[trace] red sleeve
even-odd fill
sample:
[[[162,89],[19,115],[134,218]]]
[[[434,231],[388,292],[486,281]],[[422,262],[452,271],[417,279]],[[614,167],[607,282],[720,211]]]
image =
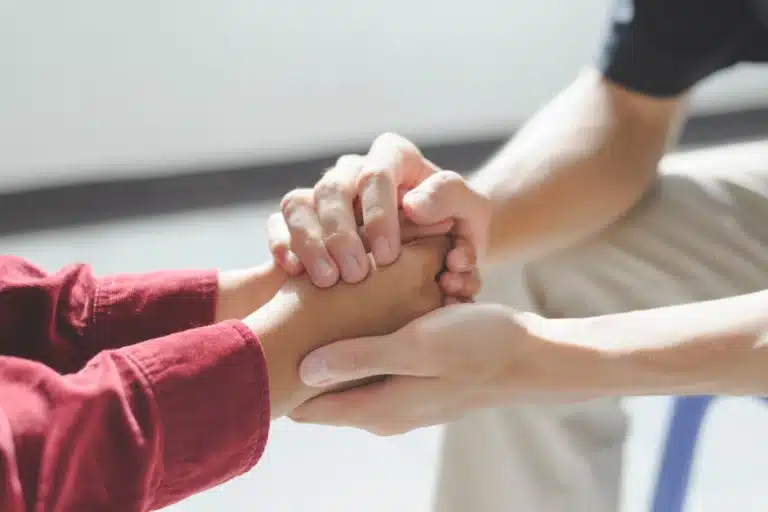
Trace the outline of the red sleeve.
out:
[[[83,511],[87,510],[140,511],[160,508],[247,471],[255,464],[264,449],[269,425],[268,385],[264,355],[253,334],[242,323],[233,321],[187,331],[100,353],[75,374],[63,375],[38,362],[11,357],[0,357],[0,510],[10,512]]]
[[[41,362],[61,373],[76,372],[91,358],[104,349],[122,347],[141,341],[209,324],[213,321],[217,286],[217,272],[173,271],[139,275],[123,275],[96,279],[86,265],[74,265],[50,275],[20,258],[0,255],[0,353]]]

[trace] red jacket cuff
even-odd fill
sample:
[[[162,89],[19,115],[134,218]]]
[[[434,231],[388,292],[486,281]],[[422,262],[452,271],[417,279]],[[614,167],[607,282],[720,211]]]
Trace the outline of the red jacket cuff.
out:
[[[267,440],[270,422],[269,393],[266,361],[261,347],[252,331],[239,321],[229,321],[156,340],[152,340],[122,349],[123,353],[133,360],[146,376],[158,408],[162,434],[163,465],[162,476],[153,501],[153,508],[162,507],[240,475],[254,466],[264,451]]]

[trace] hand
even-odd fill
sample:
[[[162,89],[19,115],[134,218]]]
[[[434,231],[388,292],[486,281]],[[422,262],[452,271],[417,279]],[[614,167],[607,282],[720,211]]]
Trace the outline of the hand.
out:
[[[286,281],[288,277],[284,270],[273,261],[270,261],[255,268],[221,272],[218,277],[218,289],[214,322],[235,319],[242,319],[271,300]]]
[[[327,389],[309,388],[301,385],[297,369],[302,358],[313,349],[340,339],[369,335],[381,335],[393,332],[414,319],[439,307],[442,302],[442,293],[436,281],[449,246],[447,238],[443,236],[419,240],[405,246],[400,258],[390,266],[379,268],[371,261],[373,270],[363,282],[353,285],[342,283],[328,289],[319,289],[312,284],[306,275],[288,279],[271,301],[248,317],[244,322],[259,336],[268,364],[273,417],[284,415],[300,403]]]
[[[276,261],[291,275],[298,275],[306,269],[314,283],[321,287],[331,286],[341,277],[345,282],[354,283],[364,278],[371,267],[365,255],[368,244],[378,265],[387,265],[396,259],[403,241],[427,234],[451,232],[455,238],[455,245],[447,257],[447,270],[442,285],[446,295],[466,298],[475,296],[480,281],[474,272],[476,260],[485,250],[491,210],[488,199],[471,189],[458,173],[441,170],[423,156],[416,146],[398,135],[386,134],[377,138],[366,156],[346,155],[311,189],[298,189],[285,196],[281,205],[282,213],[273,215],[268,222],[270,248]]]
[[[391,335],[345,340],[316,350],[301,362],[300,375],[307,385],[322,386],[379,375],[392,375],[385,380],[337,393],[323,394],[298,407],[290,416],[296,421],[358,427],[380,435],[399,434],[413,429],[452,421],[470,410],[497,406],[517,401],[534,402],[553,398],[569,401],[579,397],[580,387],[590,383],[591,354],[588,350],[550,341],[542,336],[547,320],[532,314],[520,314],[497,304],[459,304],[442,308],[414,321]]]

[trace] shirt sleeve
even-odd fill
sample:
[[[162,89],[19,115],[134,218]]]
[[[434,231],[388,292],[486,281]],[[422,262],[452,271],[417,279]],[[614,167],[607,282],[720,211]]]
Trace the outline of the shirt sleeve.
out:
[[[213,321],[217,289],[217,273],[213,271],[170,271],[136,275],[119,275],[96,279],[87,265],[72,265],[50,275],[24,260],[10,256],[0,256],[0,354],[38,361],[61,373],[75,372],[102,350],[120,347],[192,328],[208,325]]]
[[[598,66],[606,78],[630,89],[655,97],[672,97],[685,92],[699,81],[717,71],[737,63],[743,58],[746,47],[755,30],[754,18],[743,0],[678,0],[670,1],[648,0],[614,0],[607,37],[604,42]]]
[[[241,322],[231,321],[101,352],[77,372],[63,376],[41,363],[8,356],[0,356],[0,510],[11,512],[81,511],[85,510],[142,511],[160,508],[247,471],[261,457],[267,438],[270,418],[266,368],[263,353],[254,335]]]

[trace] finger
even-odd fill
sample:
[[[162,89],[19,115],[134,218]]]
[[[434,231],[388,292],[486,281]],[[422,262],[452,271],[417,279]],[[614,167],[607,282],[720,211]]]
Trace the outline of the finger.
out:
[[[478,252],[486,247],[488,210],[490,207],[481,195],[472,190],[460,175],[451,171],[441,171],[427,178],[423,183],[406,194],[403,200],[403,208],[407,216],[417,224],[433,224],[449,218],[454,218],[456,222],[455,232],[457,237],[466,239]]]
[[[403,185],[419,183],[434,171],[415,146],[409,141],[397,135],[385,134],[376,138],[365,159],[365,163],[358,178],[357,187],[360,197],[363,220],[366,234],[369,238],[376,264],[385,265],[392,263],[399,256],[401,241],[398,220],[398,189]]]
[[[446,295],[453,296],[457,298],[470,298],[475,296],[480,290],[482,284],[480,276],[478,272],[457,273],[449,272],[444,272],[439,279],[441,287]]]
[[[356,283],[365,278],[369,270],[369,263],[363,243],[358,233],[354,210],[356,180],[363,163],[363,158],[356,155],[348,155],[339,159],[335,167],[324,175],[314,188],[315,209],[322,229],[325,246],[341,270],[341,275],[345,282]]]
[[[453,219],[449,219],[445,221],[432,225],[426,226],[420,226],[413,223],[404,217],[401,211],[399,217],[400,221],[401,239],[401,243],[408,243],[418,239],[447,234],[453,229],[454,223]],[[366,252],[371,252],[370,244],[368,242],[368,238],[364,232],[364,227],[358,227],[359,236],[363,243]]]
[[[312,190],[300,189],[291,192],[284,197],[280,207],[290,234],[290,247],[304,265],[313,283],[320,287],[329,287],[336,283],[339,277],[339,270],[327,251],[323,239],[322,228],[315,212]]]
[[[462,237],[457,237],[454,241],[454,246],[448,254],[446,258],[446,265],[449,270],[459,273],[470,272],[474,269],[477,262],[476,250],[472,244],[466,239]]]
[[[359,194],[357,195],[353,201],[353,210],[354,212],[356,225],[360,228],[364,226],[363,219],[362,207]],[[364,239],[364,243],[368,243],[365,241]]]
[[[451,296],[446,296],[444,299],[444,306],[450,306],[462,303],[460,298],[459,297],[450,295]]]
[[[378,265],[387,265],[393,262],[399,254],[401,246],[397,212],[398,208],[393,177],[388,171],[386,167],[367,165],[360,176],[360,201],[365,234],[371,246],[374,259]]]
[[[300,275],[304,270],[304,266],[295,254],[290,249],[290,234],[283,217],[280,213],[271,214],[267,221],[267,232],[269,248],[274,260],[283,268],[288,275],[293,276]]]
[[[398,195],[400,190],[408,190],[414,188],[434,173],[438,172],[439,168],[423,156],[417,146],[407,139],[394,133],[385,133],[376,138],[370,149],[366,159],[374,162],[379,161],[390,169],[398,188]]]
[[[420,375],[418,364],[418,354],[413,353],[406,333],[402,330],[390,335],[374,337],[366,337],[339,341],[316,350],[305,357],[299,367],[300,378],[307,386],[322,387],[343,382],[347,382],[380,375]]]
[[[320,424],[361,428],[380,436],[397,435],[417,428],[443,422],[442,413],[443,402],[439,399],[446,394],[445,385],[438,378],[398,377],[338,393],[331,393],[319,396],[297,407],[290,416],[295,421]]]
[[[366,419],[365,404],[369,404],[373,400],[381,398],[387,395],[386,390],[391,379],[387,379],[339,392],[324,393],[298,406],[289,416],[294,421],[305,423],[311,423],[335,426],[352,426],[360,428]],[[378,402],[382,407],[385,403]]]
[[[450,233],[454,226],[454,220],[450,219],[431,225],[416,225],[408,219],[401,213],[401,238],[402,242],[406,243],[414,240],[420,238],[446,234]]]

